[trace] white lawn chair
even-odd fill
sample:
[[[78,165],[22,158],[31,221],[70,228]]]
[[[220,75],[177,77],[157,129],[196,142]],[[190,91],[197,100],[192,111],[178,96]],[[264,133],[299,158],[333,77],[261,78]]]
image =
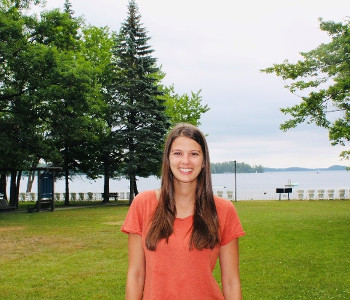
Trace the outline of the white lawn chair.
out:
[[[70,196],[71,201],[76,201],[77,199],[77,195],[74,191],[73,193],[70,193],[70,195],[71,197]]]
[[[311,189],[309,190],[308,191],[308,199],[310,200],[314,200],[315,192],[315,190]]]
[[[330,189],[327,191],[328,195],[328,200],[334,200],[334,189]]]
[[[305,199],[304,198],[304,190],[297,190],[298,199],[301,200]]]
[[[322,189],[319,189],[318,192],[318,199],[320,200],[324,200],[324,192],[326,192]]]

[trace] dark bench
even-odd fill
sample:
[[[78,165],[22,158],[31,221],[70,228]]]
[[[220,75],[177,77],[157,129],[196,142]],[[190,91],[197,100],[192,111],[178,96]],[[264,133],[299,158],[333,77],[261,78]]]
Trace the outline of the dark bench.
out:
[[[29,205],[27,209],[28,212],[38,211],[36,212],[43,211],[54,211],[54,203],[53,199],[47,198],[42,199],[37,201],[36,202],[34,206]]]
[[[9,206],[7,201],[4,197],[4,194],[0,193],[0,211],[6,212],[7,211],[15,210],[16,208],[17,207]]]
[[[109,195],[109,199],[113,198],[115,202],[116,201],[117,201],[119,197],[119,196],[118,192],[110,192]],[[104,199],[104,193],[102,193],[102,199]]]
[[[13,206],[9,206],[6,199],[5,198],[3,193],[0,193],[0,212],[3,211],[9,211],[14,210],[17,208]]]
[[[283,193],[287,193],[288,195],[288,200],[290,200],[289,197],[289,193],[292,193],[292,188],[276,188],[276,193],[280,194],[279,195],[279,200],[281,200],[281,194]]]

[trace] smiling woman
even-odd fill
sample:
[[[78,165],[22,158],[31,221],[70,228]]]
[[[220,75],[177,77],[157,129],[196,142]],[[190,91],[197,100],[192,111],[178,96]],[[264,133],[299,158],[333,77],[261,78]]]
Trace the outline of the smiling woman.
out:
[[[238,238],[244,234],[237,212],[231,202],[213,195],[211,179],[209,154],[207,145],[204,135],[194,126],[187,124],[180,124],[171,130],[166,140],[163,158],[161,190],[142,192],[134,199],[121,230],[128,234],[129,264],[127,279],[126,299],[241,299],[241,292],[239,270]],[[219,257],[221,272],[222,292],[212,273]]]

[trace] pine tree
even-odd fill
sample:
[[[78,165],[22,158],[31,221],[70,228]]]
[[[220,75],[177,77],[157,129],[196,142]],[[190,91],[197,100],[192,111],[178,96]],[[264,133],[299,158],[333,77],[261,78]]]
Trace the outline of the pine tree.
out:
[[[156,58],[151,56],[154,51],[148,43],[151,38],[147,36],[147,32],[141,23],[141,16],[138,11],[138,8],[134,0],[130,0],[128,7],[128,16],[124,22],[117,37],[113,53],[115,58],[114,63],[115,80],[112,88],[119,103],[122,116],[120,120],[120,130],[123,132],[124,140],[126,147],[124,159],[124,174],[130,181],[130,204],[137,193],[136,176],[146,177],[159,174],[162,156],[162,148],[164,137],[169,125],[165,112],[164,100],[161,100],[162,93],[159,82],[158,75],[159,69],[156,65]]]

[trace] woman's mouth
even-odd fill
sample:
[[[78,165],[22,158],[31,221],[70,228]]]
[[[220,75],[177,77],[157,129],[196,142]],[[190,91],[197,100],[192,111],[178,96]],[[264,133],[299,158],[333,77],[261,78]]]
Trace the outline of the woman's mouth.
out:
[[[181,168],[179,169],[181,173],[186,174],[190,173],[194,170],[191,168]]]

